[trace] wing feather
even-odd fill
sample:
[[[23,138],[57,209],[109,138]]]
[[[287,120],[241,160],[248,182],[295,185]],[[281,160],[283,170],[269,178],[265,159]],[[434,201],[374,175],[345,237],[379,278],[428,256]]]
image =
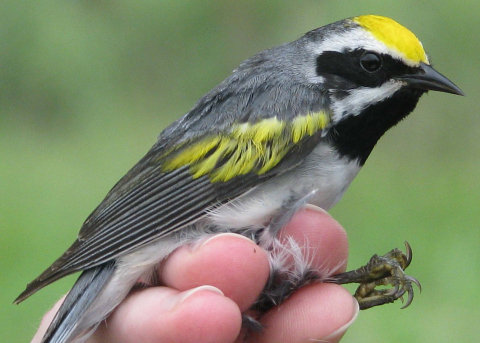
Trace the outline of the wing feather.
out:
[[[257,77],[257,63],[247,63],[214,90],[201,99],[192,110],[164,131],[150,151],[112,189],[101,203],[86,220],[79,233],[78,238],[69,249],[35,280],[28,285],[26,290],[17,298],[19,302],[48,284],[66,275],[102,264],[184,227],[198,220],[213,208],[238,197],[270,178],[298,165],[312,150],[322,137],[329,123],[330,115],[322,110],[325,106],[320,91],[296,84],[288,91],[298,95],[302,99],[319,101],[293,105],[288,96],[280,97],[260,93],[283,91],[281,80],[269,83],[266,79]],[[279,103],[278,99],[286,99],[285,103]],[[270,88],[263,88],[264,84],[270,84]],[[279,88],[273,85],[279,81]],[[263,73],[263,76],[276,74]]]

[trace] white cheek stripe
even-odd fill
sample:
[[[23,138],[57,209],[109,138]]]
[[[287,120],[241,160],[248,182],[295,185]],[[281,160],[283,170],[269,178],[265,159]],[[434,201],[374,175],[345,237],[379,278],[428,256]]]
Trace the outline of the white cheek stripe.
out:
[[[350,50],[360,49],[371,50],[383,54],[389,55],[412,67],[418,66],[418,63],[406,58],[404,54],[395,49],[388,47],[382,42],[376,39],[371,32],[369,32],[364,29],[359,27],[359,28],[350,29],[341,34],[337,34],[325,37],[324,41],[320,45],[318,42],[310,44],[310,50],[314,52],[315,56],[317,56],[326,51],[344,52],[348,49]]]
[[[378,102],[386,99],[390,97],[404,85],[401,81],[390,80],[379,87],[372,88],[366,87],[361,87],[354,89],[348,91],[349,95],[341,100],[337,99],[332,101],[333,121],[337,122],[347,115],[357,115],[367,107]],[[331,97],[335,98],[334,92]]]

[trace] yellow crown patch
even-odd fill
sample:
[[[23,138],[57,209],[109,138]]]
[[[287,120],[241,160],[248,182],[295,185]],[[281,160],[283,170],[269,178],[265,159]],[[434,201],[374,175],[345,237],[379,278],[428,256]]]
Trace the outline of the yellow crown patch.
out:
[[[395,21],[387,17],[372,15],[366,15],[353,18],[353,20],[364,28],[371,32],[374,36],[388,47],[395,50],[409,60],[417,64],[421,62],[428,63],[428,58],[421,43],[415,35],[409,30]]]

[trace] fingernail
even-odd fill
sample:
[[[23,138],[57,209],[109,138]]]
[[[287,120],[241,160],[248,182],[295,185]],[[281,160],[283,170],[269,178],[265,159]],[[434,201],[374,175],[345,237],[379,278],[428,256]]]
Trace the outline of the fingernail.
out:
[[[310,210],[330,216],[330,214],[325,210],[317,206],[311,204],[307,204],[303,207],[307,210]]]
[[[233,237],[246,240],[254,244],[254,242],[250,239],[244,236],[238,234],[232,233],[224,233],[220,234],[214,235],[199,243],[201,244],[197,247],[193,247],[193,250],[195,250],[199,248],[204,246],[210,242],[216,239],[224,237]]]
[[[358,301],[354,298],[352,296],[352,298],[354,305],[354,312],[352,316],[351,320],[328,336],[323,339],[329,342],[336,342],[340,340],[343,336],[347,330],[354,322],[358,316],[359,312],[359,306]]]
[[[224,293],[219,289],[213,286],[208,285],[205,285],[194,288],[190,290],[182,292],[176,296],[175,296],[171,298],[171,302],[170,304],[171,310],[173,310],[178,306],[197,293],[203,291],[208,291],[216,293],[221,295],[224,296]]]

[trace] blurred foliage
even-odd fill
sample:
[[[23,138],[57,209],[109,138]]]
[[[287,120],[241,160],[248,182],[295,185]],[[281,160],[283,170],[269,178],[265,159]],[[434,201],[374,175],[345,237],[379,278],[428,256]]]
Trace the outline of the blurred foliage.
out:
[[[0,150],[1,158],[0,199],[0,277],[2,288],[0,296],[0,335],[2,342],[25,342],[31,338],[43,314],[74,283],[75,277],[69,277],[48,287],[18,306],[10,304],[24,287],[67,248],[84,220],[111,187],[149,148],[162,128],[187,111],[199,97],[217,84],[244,59],[265,48],[295,39],[306,31],[342,18],[371,13],[390,16],[411,29],[423,42],[438,70],[448,76],[466,92],[466,98],[436,93],[423,97],[414,115],[386,135],[342,201],[331,213],[347,228],[351,241],[350,268],[363,263],[375,252],[382,253],[396,246],[403,247],[404,238],[411,243],[415,256],[409,272],[420,279],[424,288],[410,308],[400,311],[397,304],[363,312],[345,337],[345,342],[428,342],[479,341],[480,301],[476,294],[480,278],[479,226],[480,156],[478,145],[480,122],[478,99],[480,78],[479,1],[448,2],[420,1],[245,1],[168,0],[146,1],[30,1],[3,0],[0,6]]]

